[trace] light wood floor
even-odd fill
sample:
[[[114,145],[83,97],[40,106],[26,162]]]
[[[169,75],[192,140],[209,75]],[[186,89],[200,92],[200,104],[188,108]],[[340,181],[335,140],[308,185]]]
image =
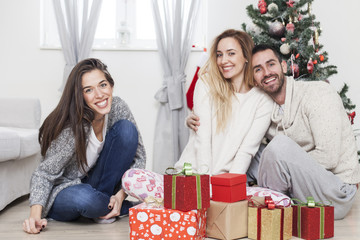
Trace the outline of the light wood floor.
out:
[[[47,239],[56,240],[73,240],[71,239],[78,240],[86,239],[93,240],[116,240],[129,239],[129,232],[128,217],[123,218],[111,224],[96,224],[91,221],[83,220],[77,222],[67,223],[52,221],[49,222],[47,227],[44,231],[37,235],[31,235],[27,234],[22,231],[22,222],[29,215],[28,199],[26,195],[11,204],[2,211],[0,213],[0,239],[3,240],[13,239],[20,240],[43,240]],[[335,221],[335,236],[333,239],[360,240],[360,194],[358,191],[355,202],[349,214],[343,220]],[[299,239],[294,237],[293,237],[293,239]]]

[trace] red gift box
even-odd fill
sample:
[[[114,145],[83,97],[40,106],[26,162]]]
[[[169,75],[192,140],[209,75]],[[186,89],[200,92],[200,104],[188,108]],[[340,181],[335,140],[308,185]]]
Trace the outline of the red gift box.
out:
[[[211,177],[212,191],[212,201],[230,202],[229,203],[240,201],[246,199],[246,175],[244,174],[225,173],[217,175]]]
[[[193,175],[164,175],[164,204],[165,208],[181,210],[182,211],[188,211],[196,209],[209,208],[210,206],[210,190],[209,175],[201,175],[195,174]]]
[[[334,206],[318,206],[312,207],[296,205],[293,205],[293,235],[300,238],[312,240],[315,239],[321,239],[330,238],[334,236]]]
[[[145,202],[129,209],[130,240],[145,239],[161,240],[164,239],[176,239],[201,240],[205,238],[206,222],[206,209],[195,210],[184,212],[178,210],[166,209],[163,207],[158,207],[147,205]]]

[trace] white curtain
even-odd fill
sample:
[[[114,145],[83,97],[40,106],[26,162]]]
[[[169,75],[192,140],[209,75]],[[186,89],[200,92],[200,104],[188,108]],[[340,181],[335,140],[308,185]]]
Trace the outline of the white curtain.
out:
[[[54,9],[61,43],[64,56],[66,63],[64,70],[63,83],[60,90],[63,90],[67,79],[74,66],[80,61],[89,57],[91,50],[101,8],[102,0],[93,0],[89,5],[89,0],[53,0]]]
[[[188,140],[189,132],[184,123],[187,115],[185,83],[186,77],[184,72],[191,48],[191,42],[199,6],[200,0],[152,0],[158,49],[160,56],[164,72],[164,79],[163,84],[159,91],[156,93],[155,97],[160,103],[155,129],[154,149],[153,160],[153,171],[163,174],[167,167],[172,167],[179,158]]]

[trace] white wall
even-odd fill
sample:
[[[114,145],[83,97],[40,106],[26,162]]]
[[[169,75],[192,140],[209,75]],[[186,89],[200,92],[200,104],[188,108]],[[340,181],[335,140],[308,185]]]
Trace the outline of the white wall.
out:
[[[41,100],[42,110],[42,119],[44,119],[56,105],[60,96],[58,89],[61,85],[64,63],[62,52],[58,50],[39,50],[39,27],[40,5],[39,0],[0,0],[0,97],[36,97]],[[163,73],[157,52],[130,51],[94,51],[91,56],[102,59],[108,66],[109,70],[116,82],[114,94],[122,97],[129,105],[134,115],[140,129],[148,155],[147,168],[151,167],[154,130],[158,104],[153,97],[157,90],[161,86]],[[318,1],[313,2],[313,11],[321,25],[323,31],[320,40],[329,54],[331,64],[337,65],[339,73],[328,80],[339,90],[345,80],[350,87],[349,96],[358,106],[356,110],[359,114],[355,121],[355,127],[359,129],[360,121],[360,95],[356,93],[360,88],[360,78],[356,71],[359,63],[360,50],[356,44],[359,40],[359,22],[356,11],[360,8],[360,1],[354,0],[348,0],[342,3],[336,0]],[[251,22],[246,15],[246,6],[253,4],[257,5],[257,0],[208,0],[208,36],[207,41],[210,45],[213,38],[227,28],[241,28],[241,22]],[[186,71],[190,83],[200,56],[200,52],[193,52],[190,56]]]

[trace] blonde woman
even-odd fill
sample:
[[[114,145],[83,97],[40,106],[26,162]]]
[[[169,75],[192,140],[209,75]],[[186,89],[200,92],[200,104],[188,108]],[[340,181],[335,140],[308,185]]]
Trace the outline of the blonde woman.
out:
[[[255,155],[270,124],[270,114],[273,102],[270,97],[254,86],[253,75],[253,70],[251,66],[251,52],[254,44],[250,36],[244,32],[230,29],[217,36],[213,43],[208,61],[199,73],[199,80],[196,85],[194,93],[194,114],[201,119],[201,125],[196,132],[192,132],[188,143],[175,167],[181,168],[184,162],[191,162],[195,171],[201,172],[208,171],[209,175],[214,175],[227,172],[245,174],[250,166],[251,160]]]
[[[184,162],[190,162],[195,172],[206,173],[213,175],[229,172],[245,174],[250,166],[251,160],[257,152],[261,142],[270,124],[270,114],[273,102],[269,96],[253,85],[253,70],[251,66],[251,54],[254,44],[250,36],[244,32],[230,29],[219,35],[213,42],[209,59],[199,73],[199,79],[194,90],[194,112],[201,120],[201,127],[191,133],[188,143],[175,167],[179,170],[183,167]],[[127,194],[144,201],[149,196],[163,198],[163,175],[146,170],[136,169],[130,169],[123,176],[123,188]]]

